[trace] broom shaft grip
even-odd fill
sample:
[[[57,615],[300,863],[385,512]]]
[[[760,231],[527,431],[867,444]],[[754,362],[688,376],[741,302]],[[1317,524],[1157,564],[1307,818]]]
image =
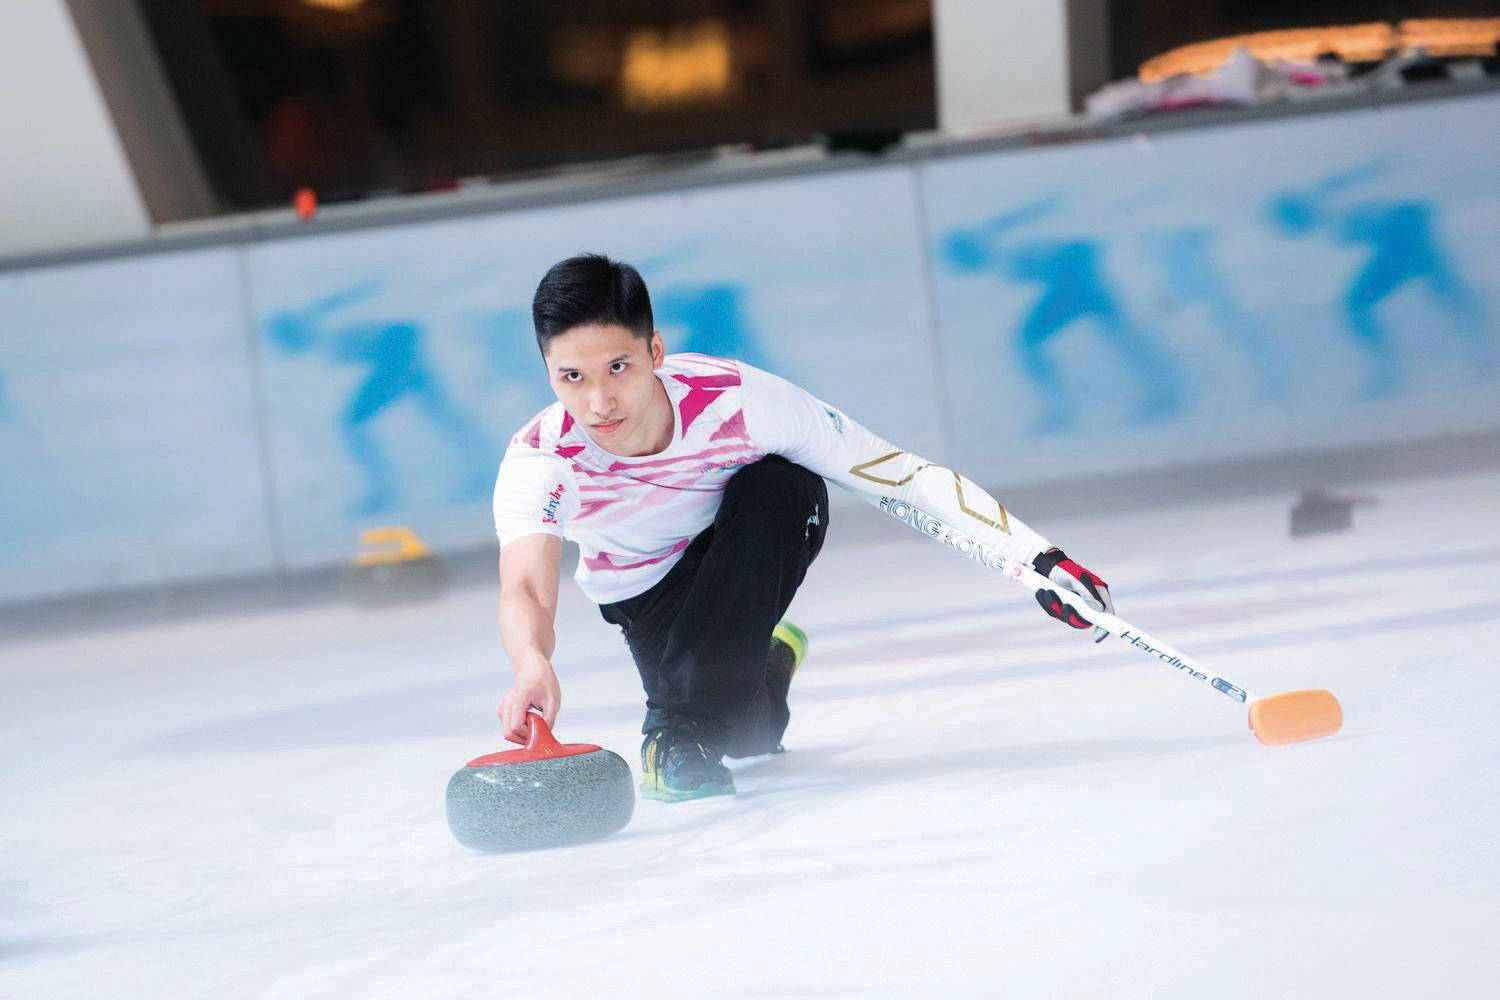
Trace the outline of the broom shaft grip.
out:
[[[1048,579],[1022,563],[1006,559],[1007,566],[1000,571],[1007,577],[1031,590],[1050,590],[1087,620],[1137,649],[1156,658],[1165,665],[1206,683],[1226,696],[1242,704],[1258,700],[1257,696],[1210,670],[1198,662],[1119,617],[1093,608],[1080,596]]]

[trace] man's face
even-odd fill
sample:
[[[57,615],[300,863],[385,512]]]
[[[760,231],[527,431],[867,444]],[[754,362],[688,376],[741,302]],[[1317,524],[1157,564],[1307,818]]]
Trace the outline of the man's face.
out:
[[[634,336],[628,328],[618,325],[589,324],[577,327],[551,338],[545,358],[550,381],[558,400],[596,443],[612,453],[629,456],[654,453],[670,443],[672,429],[670,404],[653,371],[664,363],[664,347],[659,332],[654,332],[649,340]],[[666,441],[661,440],[664,426]]]

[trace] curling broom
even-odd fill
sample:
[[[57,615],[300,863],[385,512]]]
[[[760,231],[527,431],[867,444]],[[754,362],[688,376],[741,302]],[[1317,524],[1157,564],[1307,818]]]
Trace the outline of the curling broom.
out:
[[[1263,697],[1229,681],[1201,664],[1115,615],[1093,609],[1084,598],[1055,583],[1024,564],[1005,558],[1003,568],[996,566],[1005,576],[1030,589],[1052,591],[1088,621],[1137,649],[1155,657],[1162,663],[1209,685],[1234,701],[1249,705],[1249,727],[1260,743],[1271,746],[1321,739],[1339,732],[1343,720],[1341,705],[1332,693],[1321,689],[1294,691]]]

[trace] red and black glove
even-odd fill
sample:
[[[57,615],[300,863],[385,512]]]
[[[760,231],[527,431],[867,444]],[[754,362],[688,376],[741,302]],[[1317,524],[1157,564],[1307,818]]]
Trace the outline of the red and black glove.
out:
[[[1113,613],[1114,608],[1107,584],[1094,573],[1071,560],[1061,549],[1053,548],[1038,555],[1032,563],[1034,569],[1055,584],[1076,594],[1097,610]],[[1081,616],[1052,590],[1036,590],[1035,595],[1040,605],[1047,614],[1075,628],[1084,629],[1094,627],[1092,623]],[[1102,628],[1095,628],[1094,642],[1100,642],[1110,634]]]

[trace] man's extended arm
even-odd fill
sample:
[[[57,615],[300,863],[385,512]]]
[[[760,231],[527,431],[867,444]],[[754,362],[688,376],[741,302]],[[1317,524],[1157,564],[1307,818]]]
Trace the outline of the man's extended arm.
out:
[[[954,471],[896,447],[839,411],[777,376],[742,365],[747,391],[747,424],[756,440],[770,451],[792,460],[836,483],[967,558],[993,568],[996,556],[1032,565],[1054,582],[1079,594],[1101,610],[1112,610],[1112,600],[1102,579],[1070,560],[977,484]],[[1037,597],[1045,612],[1077,628],[1090,627],[1049,591],[1039,591]]]

